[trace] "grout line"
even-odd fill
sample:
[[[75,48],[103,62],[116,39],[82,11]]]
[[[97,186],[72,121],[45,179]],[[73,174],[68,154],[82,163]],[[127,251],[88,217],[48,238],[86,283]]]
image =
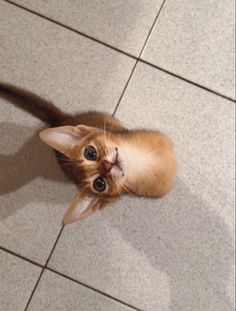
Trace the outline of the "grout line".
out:
[[[9,0],[1,0],[3,1],[19,8],[33,14],[59,26],[60,26],[66,29],[82,36],[95,42],[107,47],[131,58],[136,59],[137,59],[137,57],[131,54],[113,46],[108,43],[105,42],[78,30],[70,26],[64,24],[52,18],[45,16],[42,14],[30,9],[13,1]]]
[[[190,80],[163,68],[160,67],[145,60],[140,58],[141,54],[138,57],[128,53],[118,48],[114,47],[107,43],[93,37],[77,30],[69,26],[67,26],[51,18],[45,16],[32,10],[25,7],[14,2],[10,0],[1,0],[19,8],[35,15],[64,28],[80,35],[95,42],[113,50],[129,57],[136,60],[137,62],[139,61],[154,68],[164,72],[170,75],[180,79],[197,87],[221,97],[232,102],[236,103],[236,100],[228,96],[222,94],[209,88]],[[165,1],[166,0],[164,0],[162,5],[161,8],[162,8]],[[148,37],[145,42],[146,45],[148,39]],[[142,53],[144,47],[143,47],[141,51]],[[150,28],[152,29],[155,26],[153,25],[154,26]],[[130,80],[130,76],[128,80]],[[159,16],[159,11],[158,14]],[[135,66],[136,68],[136,63]],[[118,108],[117,106],[116,109]]]
[[[232,102],[236,102],[235,100],[227,96],[210,89],[200,84],[196,83],[181,76],[158,66],[140,58],[150,36],[159,15],[163,7],[166,0],[164,0],[160,8],[151,28],[140,53],[138,57],[132,55],[126,52],[112,46],[100,40],[79,31],[71,27],[65,25],[59,22],[27,8],[16,3],[8,0],[2,0],[8,3],[25,10],[26,11],[49,21],[71,31],[76,33],[93,41],[107,47],[120,53],[136,60],[136,62],[127,81],[123,91],[114,110],[113,115],[115,114],[118,108],[122,98],[127,88],[132,76],[139,61],[143,63],[177,78],[193,85],[197,87],[221,97]],[[42,270],[31,294],[26,306],[25,311],[26,311],[30,303],[41,278],[45,269],[55,273],[59,275],[83,286],[100,294],[120,303],[129,307],[137,311],[141,311],[141,310],[114,297],[90,286],[84,283],[70,277],[64,274],[47,267],[47,265],[52,255],[62,233],[65,226],[62,226],[52,249],[46,262],[44,266],[41,265],[27,258],[5,248],[0,246],[0,249],[15,256],[35,265],[42,268]],[[218,289],[214,288],[213,284],[199,271],[198,272],[203,278],[209,284],[220,294],[222,294]],[[170,245],[161,239],[163,243],[174,251]],[[189,262],[185,261],[189,266]]]
[[[127,81],[123,90],[123,91],[120,96],[114,111],[112,116],[114,116],[117,111],[118,108],[125,92],[127,88],[135,70],[142,54],[148,40],[150,36],[156,22],[160,14],[166,0],[163,0],[163,1],[160,7],[152,25],[149,31],[145,41],[144,42],[143,46],[139,54],[138,58],[136,58],[136,62]]]
[[[11,254],[12,255],[30,263],[42,268],[41,272],[32,291],[28,301],[24,310],[25,311],[27,311],[29,305],[37,288],[43,274],[45,270],[51,271],[52,272],[62,277],[70,280],[97,293],[102,295],[119,303],[133,309],[133,310],[138,311],[144,311],[140,309],[119,299],[90,286],[82,282],[72,278],[69,276],[59,272],[49,267],[47,267],[49,261],[53,253],[65,226],[63,225],[59,233],[51,251],[45,264],[46,265],[41,265],[27,258],[7,249],[1,246],[0,245],[0,250],[4,251]]]
[[[151,27],[146,39],[139,55],[138,59],[140,59],[144,49],[148,41],[153,29],[160,14],[166,1],[167,0],[163,0],[163,1],[159,9],[155,19]]]
[[[49,267],[46,267],[45,269],[58,275],[69,280],[78,284],[91,290],[108,298],[120,303],[121,304],[133,309],[133,310],[138,311],[144,311],[128,303],[124,302],[121,300],[104,292],[93,287],[89,285],[75,279],[67,275],[57,271]]]
[[[44,271],[44,268],[42,268],[42,270],[36,283],[33,289],[33,291],[32,291],[28,301],[24,310],[25,311],[27,310],[30,303],[35,292],[41,278]]]
[[[135,64],[131,72],[127,81],[121,94],[119,98],[113,113],[112,116],[114,116],[119,106],[125,92],[127,88],[132,77],[136,67],[138,63],[138,60],[136,60]]]
[[[28,259],[28,258],[21,255],[10,250],[5,248],[5,247],[0,246],[0,250],[4,251],[10,254],[23,260],[28,262],[41,268],[43,268],[43,265],[40,264],[30,259]]]
[[[58,235],[56,239],[52,249],[47,259],[45,264],[42,268],[42,270],[35,285],[31,294],[24,310],[25,311],[27,311],[29,305],[37,288],[43,274],[51,257],[56,246],[63,231],[64,227],[64,225],[63,224]]]
[[[45,264],[44,268],[46,268],[53,253],[57,244],[62,233],[64,229],[65,225],[63,224],[58,235],[53,247]]]
[[[166,73],[167,74],[184,81],[197,87],[214,94],[225,99],[230,101],[236,103],[236,100],[226,95],[224,95],[207,87],[197,83],[193,81],[181,76],[181,75],[174,73],[168,70],[158,66],[158,65],[153,64],[143,59],[139,59],[139,61],[154,68]]]

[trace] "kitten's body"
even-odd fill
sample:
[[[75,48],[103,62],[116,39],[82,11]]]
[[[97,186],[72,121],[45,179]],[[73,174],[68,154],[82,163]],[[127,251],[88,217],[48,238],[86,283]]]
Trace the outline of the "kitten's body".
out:
[[[41,139],[56,150],[58,159],[67,176],[73,179],[80,189],[64,218],[65,223],[73,222],[88,216],[94,211],[103,207],[109,202],[126,193],[131,193],[137,196],[143,196],[159,198],[169,192],[176,172],[176,161],[171,140],[161,132],[144,130],[128,130],[116,118],[104,113],[90,112],[72,116],[65,114],[49,102],[34,94],[14,86],[0,83],[0,92],[11,99],[17,105],[54,127],[40,132]],[[96,156],[93,160],[85,158],[85,153],[88,146],[96,152]],[[94,183],[97,178],[105,184],[105,188],[102,192],[95,189]]]

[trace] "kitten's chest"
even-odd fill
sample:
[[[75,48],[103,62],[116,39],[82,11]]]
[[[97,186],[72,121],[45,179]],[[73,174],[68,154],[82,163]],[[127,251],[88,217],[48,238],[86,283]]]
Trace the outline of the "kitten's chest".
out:
[[[126,147],[124,151],[124,168],[126,172],[127,178],[130,182],[139,182],[143,179],[151,175],[153,171],[158,164],[158,157],[154,155],[153,151],[148,148],[143,147],[145,146],[133,146],[131,145]]]
[[[176,162],[172,147],[171,141],[164,135],[158,132],[145,132],[141,133],[139,132],[132,140],[130,144],[125,145],[124,152],[126,163],[125,169],[127,173],[126,179],[127,185],[130,185],[130,189],[133,189],[135,194],[140,196],[161,197],[169,191],[176,171]]]

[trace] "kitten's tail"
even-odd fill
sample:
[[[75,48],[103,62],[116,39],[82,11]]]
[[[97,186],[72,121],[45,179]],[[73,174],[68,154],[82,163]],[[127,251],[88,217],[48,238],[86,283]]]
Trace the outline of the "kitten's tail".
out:
[[[0,82],[0,97],[6,98],[6,99],[11,101],[14,105],[30,113],[36,117],[52,126],[58,126],[64,120],[69,116],[56,107],[52,102],[48,101],[33,93],[22,88],[17,87],[10,84]]]

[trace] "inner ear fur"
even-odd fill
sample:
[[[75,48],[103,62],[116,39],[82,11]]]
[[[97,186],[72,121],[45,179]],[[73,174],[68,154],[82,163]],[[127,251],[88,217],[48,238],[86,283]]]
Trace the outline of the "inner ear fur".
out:
[[[69,157],[73,157],[73,151],[76,146],[80,146],[85,140],[86,137],[95,130],[95,128],[83,125],[72,126],[68,125],[70,126],[63,126],[52,128],[46,129],[40,132],[39,135],[42,141],[51,147],[64,154]]]
[[[82,220],[90,216],[97,211],[105,207],[107,203],[107,202],[103,200],[103,199],[96,196],[87,195],[81,191],[76,194],[69,207],[63,218],[62,223],[64,224],[68,224],[73,223],[77,221]]]

